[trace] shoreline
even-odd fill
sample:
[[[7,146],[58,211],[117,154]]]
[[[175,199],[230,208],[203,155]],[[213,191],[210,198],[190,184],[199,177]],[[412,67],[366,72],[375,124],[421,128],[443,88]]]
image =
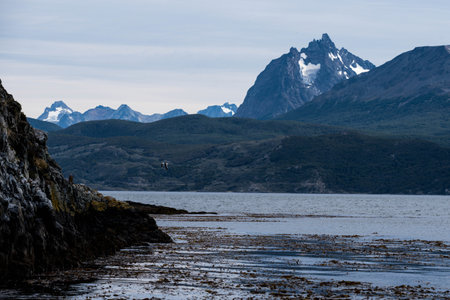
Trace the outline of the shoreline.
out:
[[[85,263],[81,268],[43,275],[28,282],[28,291],[48,290],[39,296],[66,296],[70,298],[99,297],[145,298],[151,296],[158,298],[212,298],[253,297],[257,298],[278,297],[309,297],[328,298],[332,296],[358,298],[370,297],[374,298],[397,297],[415,298],[450,297],[450,291],[446,288],[445,276],[450,270],[450,247],[448,243],[436,241],[387,239],[352,235],[294,235],[290,234],[256,235],[230,233],[226,228],[228,223],[243,221],[238,219],[230,220],[229,216],[215,215],[215,226],[195,227],[196,222],[205,216],[187,215],[152,215],[160,223],[190,219],[192,226],[159,226],[176,241],[171,244],[157,244],[123,249],[115,255]],[[248,216],[257,224],[263,221],[260,216]],[[18,296],[26,298],[26,294],[11,295],[11,299]],[[381,282],[367,282],[367,278],[376,279]],[[441,284],[439,277],[443,275]]]

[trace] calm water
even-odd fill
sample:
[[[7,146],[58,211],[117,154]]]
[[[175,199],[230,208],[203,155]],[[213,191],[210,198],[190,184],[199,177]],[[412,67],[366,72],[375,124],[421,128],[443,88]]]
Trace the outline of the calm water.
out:
[[[450,196],[373,195],[311,194],[273,194],[251,193],[207,193],[185,192],[132,192],[102,191],[103,194],[113,196],[120,200],[128,200],[151,204],[168,206],[191,211],[205,211],[216,212],[222,215],[249,215],[253,214],[266,215],[271,218],[263,222],[229,222],[225,225],[229,231],[236,233],[263,234],[321,234],[344,235],[359,235],[382,238],[417,239],[429,240],[450,241]],[[161,226],[212,226],[207,222],[184,222],[177,221],[177,225],[163,220],[157,222]]]

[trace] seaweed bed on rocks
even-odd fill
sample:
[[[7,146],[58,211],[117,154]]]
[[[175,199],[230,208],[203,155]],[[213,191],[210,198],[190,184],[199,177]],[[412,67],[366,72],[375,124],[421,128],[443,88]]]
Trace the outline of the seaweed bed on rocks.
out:
[[[230,222],[266,222],[269,215],[228,216],[206,215],[157,215],[158,222],[173,225],[161,227],[174,238],[175,243],[163,244],[150,244],[124,249],[114,255],[87,262],[77,269],[50,273],[29,279],[20,289],[5,291],[3,298],[46,298],[58,297],[81,298],[150,298],[199,299],[247,298],[254,299],[279,298],[337,298],[341,299],[392,298],[414,299],[450,297],[450,290],[426,282],[428,272],[440,273],[444,279],[450,268],[449,260],[450,248],[446,243],[438,241],[385,239],[351,235],[255,235],[231,233],[223,227]],[[405,276],[424,276],[421,284],[397,284],[394,275]],[[173,226],[178,222],[208,222],[214,220],[215,226]],[[379,279],[379,283],[366,279]]]

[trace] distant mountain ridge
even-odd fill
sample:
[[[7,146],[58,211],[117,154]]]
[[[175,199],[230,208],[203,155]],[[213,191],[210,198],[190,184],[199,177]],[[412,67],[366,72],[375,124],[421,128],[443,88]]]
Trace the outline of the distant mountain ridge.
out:
[[[284,119],[323,124],[344,126],[357,129],[362,129],[390,133],[432,137],[450,140],[450,46],[430,46],[428,47],[419,47],[399,55],[390,61],[365,74],[340,83],[329,91],[317,97],[312,101],[299,108],[279,118]]]
[[[119,106],[117,110],[104,106],[98,106],[83,113],[78,112],[73,110],[62,101],[56,101],[49,107],[45,108],[44,113],[39,116],[37,120],[49,122],[56,124],[61,127],[65,128],[77,123],[87,121],[112,119],[116,119],[147,123],[178,116],[187,115],[187,113],[181,109],[176,109],[163,114],[159,114],[145,115],[132,109],[126,104]]]
[[[37,119],[37,120],[49,122],[56,124],[62,127],[68,127],[63,125],[64,124],[72,122],[73,123],[77,123],[81,116],[81,113],[75,112],[62,101],[55,101],[50,107],[46,107],[44,111]]]
[[[88,110],[83,113],[75,111],[68,106],[62,101],[55,101],[50,107],[46,107],[43,113],[36,119],[30,119],[33,120],[48,122],[55,124],[63,128],[66,128],[74,124],[86,121],[92,121],[114,119],[125,120],[143,123],[149,123],[164,119],[187,115],[189,114],[181,109],[175,109],[163,114],[156,113],[151,115],[146,115],[131,109],[128,105],[124,104],[120,105],[116,110],[109,107],[100,105],[94,108]],[[234,115],[237,109],[237,105],[226,102],[222,105],[218,105],[208,106],[206,109],[198,111],[198,113],[212,118],[223,117],[230,117]],[[36,126],[48,128],[48,126],[43,123],[38,123],[33,121]]]
[[[276,59],[272,60],[258,76],[254,84],[248,91],[243,103],[238,109],[235,116],[240,117],[262,119],[269,119],[296,109],[316,96],[327,91],[337,83],[368,71],[376,67],[370,61],[361,59],[344,48],[338,49],[325,32],[321,39],[310,42],[307,48],[303,48],[299,51],[292,47],[289,52]]]

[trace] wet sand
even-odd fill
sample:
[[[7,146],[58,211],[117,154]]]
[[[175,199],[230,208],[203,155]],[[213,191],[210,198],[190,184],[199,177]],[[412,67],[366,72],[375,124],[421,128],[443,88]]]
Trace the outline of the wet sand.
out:
[[[18,290],[2,291],[3,298],[46,298],[63,297],[81,299],[155,298],[170,299],[252,298],[256,299],[277,298],[336,298],[340,299],[393,298],[415,299],[434,298],[450,298],[450,246],[444,242],[437,241],[384,239],[375,235],[367,236],[347,235],[235,234],[226,228],[231,224],[255,222],[261,224],[294,217],[290,215],[254,215],[235,216],[198,216],[192,215],[154,216],[158,223],[167,224],[161,227],[175,239],[174,244],[155,244],[123,250],[115,255],[90,262],[77,269],[47,274],[31,279]],[[178,223],[184,226],[173,226]]]

